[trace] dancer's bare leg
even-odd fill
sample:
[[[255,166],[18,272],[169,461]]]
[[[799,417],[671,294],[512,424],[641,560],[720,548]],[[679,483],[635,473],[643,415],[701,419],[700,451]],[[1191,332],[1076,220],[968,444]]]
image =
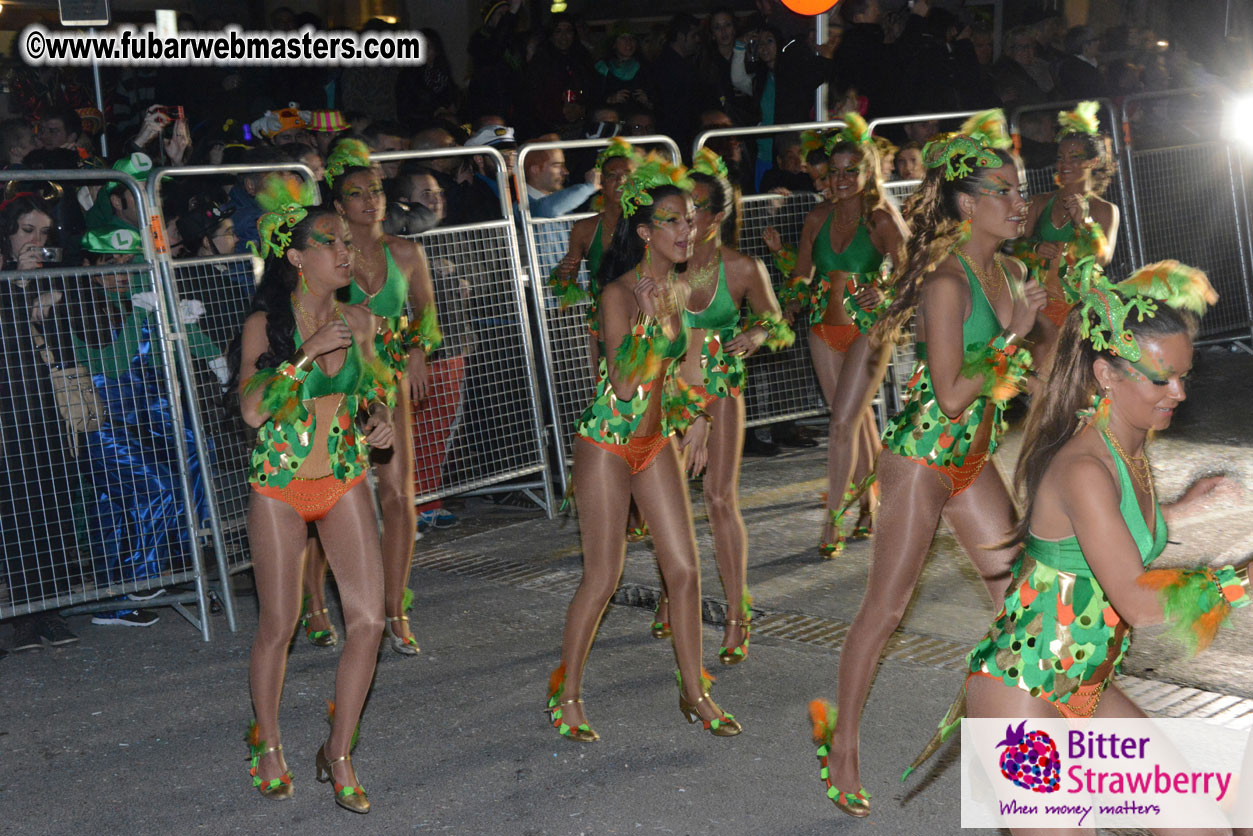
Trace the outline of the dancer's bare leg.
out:
[[[325,592],[327,565],[325,554],[318,537],[309,537],[306,543],[304,561],[304,584],[305,594],[308,598],[306,613],[316,613],[308,617],[308,629],[312,631],[328,631],[333,628],[328,614],[320,611],[326,607]]]
[[[281,743],[278,716],[290,641],[299,617],[301,602],[301,583],[304,566],[301,557],[304,551],[307,525],[301,516],[287,504],[253,491],[250,495],[248,515],[248,534],[259,607],[258,625],[250,660],[250,684],[259,737],[269,747]],[[284,770],[280,753],[272,753],[261,758],[258,765],[258,774],[263,783],[280,777]]]
[[[742,397],[726,397],[711,402],[708,407],[712,421],[708,443],[708,462],[703,484],[704,499],[713,536],[715,558],[727,603],[727,620],[743,621],[741,608],[747,587],[747,531],[740,511],[738,497],[745,414],[745,405]],[[744,642],[744,627],[730,624],[725,627],[722,643],[723,647],[736,648]]]
[[[999,545],[1010,537],[1017,522],[1016,512],[997,468],[989,460],[972,485],[948,502],[943,511],[943,518],[979,573],[989,593],[994,613],[1002,606],[1011,578],[1011,567],[1020,550],[1020,546],[1004,547]]]
[[[808,342],[812,361],[824,400],[830,410],[831,416],[828,429],[828,471],[827,509],[838,507],[845,486],[833,487],[830,478],[832,452],[836,443],[835,438],[835,400],[838,382],[846,359],[846,354],[834,350],[823,341],[812,334]],[[821,542],[828,543],[835,541],[835,533],[829,524],[829,515],[824,515],[824,521]]]
[[[696,704],[702,695],[701,682],[701,624],[700,575],[697,563],[696,545],[686,481],[680,467],[676,443],[671,440],[648,468],[632,477],[632,492],[652,531],[658,562],[670,596],[670,621],[673,631],[675,654],[683,684],[683,694],[689,703]],[[722,713],[711,698],[697,704],[697,710],[705,721],[717,719]]]
[[[624,535],[631,492],[630,469],[621,457],[594,445],[576,441],[573,473],[583,555],[583,576],[568,608],[563,635],[561,658],[566,667],[563,701],[579,699],[585,662],[601,618],[618,584],[624,564],[626,544]],[[582,703],[571,703],[562,707],[562,721],[573,728],[587,722]]]
[[[369,489],[364,480],[346,493],[317,525],[331,568],[335,575],[344,613],[346,634],[336,676],[335,695],[336,709],[331,732],[323,751],[330,761],[347,754],[372,682],[384,623],[382,558],[373,503]],[[357,783],[351,761],[342,761],[331,766],[336,782],[354,787]]]
[[[392,412],[395,443],[390,450],[380,451],[376,462],[377,488],[383,519],[382,546],[385,610],[388,617],[404,617],[403,600],[411,569],[416,531],[413,439],[407,378],[403,378],[397,388],[397,403]],[[386,624],[394,636],[404,639],[410,635],[408,621],[391,621]]]
[[[862,603],[841,650],[837,686],[838,717],[829,758],[832,782],[842,791],[855,792],[862,787],[858,764],[859,728],[861,715],[880,657],[890,635],[897,628],[911,599],[950,491],[938,472],[885,450],[879,457],[878,468],[882,507],[879,528],[874,541],[872,562]]]

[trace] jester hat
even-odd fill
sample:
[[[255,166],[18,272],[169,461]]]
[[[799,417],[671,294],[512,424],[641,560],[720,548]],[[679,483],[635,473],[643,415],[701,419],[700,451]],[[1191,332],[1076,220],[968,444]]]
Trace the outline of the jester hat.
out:
[[[632,216],[640,206],[653,204],[653,197],[647,192],[665,185],[675,186],[685,191],[690,191],[693,185],[684,166],[673,163],[655,152],[651,152],[633,170],[623,182],[621,204],[624,218]]]

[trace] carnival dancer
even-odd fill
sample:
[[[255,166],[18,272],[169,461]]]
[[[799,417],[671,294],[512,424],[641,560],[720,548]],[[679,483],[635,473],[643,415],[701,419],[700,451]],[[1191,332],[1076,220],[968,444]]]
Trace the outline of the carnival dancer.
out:
[[[855,465],[850,489],[858,498],[859,514],[848,539],[854,540],[867,539],[872,533],[872,526],[875,492],[868,478],[874,470],[874,464],[881,446],[873,408],[868,406],[863,414],[855,444],[856,448]],[[801,152],[819,202],[810,211],[814,213],[830,212],[832,197],[828,146],[834,146],[839,130],[807,131],[801,133]],[[770,251],[776,268],[785,280],[792,276],[796,267],[797,250],[794,245],[784,243],[778,229],[768,226],[763,232],[762,239]],[[804,296],[803,290],[797,289],[784,296],[793,296],[784,312],[784,322],[793,327]],[[829,492],[824,492],[822,501],[825,505]],[[857,485],[865,485],[869,489],[857,490]]]
[[[355,774],[349,751],[374,672],[384,621],[382,560],[373,504],[364,477],[371,448],[387,449],[395,438],[386,398],[392,372],[374,353],[375,317],[363,306],[339,304],[334,294],[349,284],[351,273],[348,228],[335,212],[321,208],[307,209],[290,188],[291,180],[275,176],[260,202],[268,210],[258,221],[266,268],[234,358],[242,380],[240,407],[245,422],[258,430],[251,461],[248,530],[260,609],[250,668],[252,696],[256,717],[249,734],[253,783],[266,798],[283,799],[292,795],[291,778],[282,754],[278,718],[288,647],[299,617],[307,524],[314,522],[336,576],[345,612],[346,638],[338,666],[330,736],[316,756],[319,781],[333,781],[337,805],[362,814],[371,806]]]
[[[382,322],[374,343],[375,354],[393,370],[388,392],[397,443],[386,453],[370,454],[378,477],[377,487],[383,520],[382,540],[388,645],[400,655],[416,655],[420,648],[410,629],[407,613],[413,597],[407,586],[416,531],[413,437],[411,410],[428,396],[428,356],[441,343],[429,266],[423,248],[415,242],[383,233],[385,199],[380,170],[370,162],[368,147],[357,139],[339,141],[326,163],[326,175],[334,205],[349,228],[352,278],[347,290],[348,304],[365,304]],[[311,541],[307,586],[306,631],[313,644],[333,644],[333,632],[324,603],[325,562],[321,550]],[[416,317],[411,325],[405,314],[406,301]]]
[[[702,488],[714,539],[715,556],[727,601],[727,616],[719,658],[723,665],[736,664],[747,657],[752,603],[747,586],[747,534],[737,501],[745,417],[744,388],[746,380],[745,359],[764,345],[776,351],[793,343],[795,335],[784,322],[764,264],[738,252],[739,197],[728,178],[725,162],[712,151],[703,147],[694,158],[692,172],[696,246],[683,275],[691,291],[683,313],[691,347],[679,369],[680,378],[696,395],[689,409],[691,419],[708,423],[705,449],[689,447],[689,469],[695,474],[707,468]],[[668,624],[668,600],[664,592],[654,623]],[[741,322],[741,311],[746,301],[752,313]]]
[[[599,331],[598,303],[603,284],[617,277],[601,275],[601,266],[622,216],[621,199],[621,185],[635,164],[638,155],[627,141],[615,136],[596,159],[596,167],[601,173],[601,200],[603,204],[596,215],[579,220],[572,226],[566,256],[551,270],[549,284],[562,309],[584,302],[588,304],[586,315],[589,334],[588,350],[593,373],[598,369],[600,356],[604,353]],[[577,281],[580,263],[585,260],[588,268],[588,286],[584,289]]]
[[[869,815],[869,796],[862,787],[858,765],[858,733],[861,713],[880,655],[910,601],[939,520],[943,517],[983,579],[993,601],[1002,601],[1016,549],[996,546],[1015,525],[1012,501],[995,467],[984,467],[1001,437],[1003,404],[1017,391],[1031,358],[1016,344],[1035,325],[1046,294],[1037,284],[1023,288],[1024,267],[998,254],[1003,241],[1019,235],[1025,214],[1017,159],[1012,153],[1003,114],[997,110],[974,115],[958,132],[937,137],[925,147],[928,175],[906,205],[911,232],[906,259],[895,269],[895,297],[877,324],[875,333],[888,341],[916,309],[917,366],[907,385],[906,405],[888,424],[877,469],[882,506],[865,595],[841,651],[838,681],[839,721],[829,746],[829,795],[840,809],[857,817]]]
[[[862,423],[868,419],[868,409],[885,371],[892,344],[870,333],[891,295],[879,276],[886,255],[900,262],[908,232],[899,214],[884,198],[876,148],[866,122],[854,112],[843,116],[846,126],[827,142],[831,203],[822,203],[808,214],[801,236],[797,262],[782,294],[789,304],[801,299],[810,307],[810,351],[829,411],[827,516],[819,549],[825,558],[837,557],[843,549],[842,515],[868,487],[869,476],[858,486],[849,485],[857,463],[857,441]]]
[[[1063,329],[1052,374],[1033,402],[1015,480],[1028,505],[1010,541],[1023,547],[1002,607],[987,634],[968,655],[969,675],[939,729],[905,776],[936,750],[962,717],[1142,718],[1146,715],[1112,681],[1130,644],[1132,628],[1163,623],[1194,652],[1207,646],[1232,610],[1248,605],[1248,565],[1183,569],[1148,569],[1167,544],[1167,523],[1183,517],[1215,492],[1234,487],[1227,477],[1206,477],[1192,484],[1177,501],[1159,505],[1145,448],[1147,434],[1169,428],[1175,408],[1186,398],[1185,383],[1192,366],[1197,317],[1218,299],[1203,272],[1169,260],[1148,266],[1113,286],[1091,267],[1078,264],[1078,310],[1071,313]]]
[[[1045,287],[1049,298],[1043,313],[1059,330],[1077,299],[1078,287],[1069,277],[1074,264],[1087,255],[1094,255],[1099,266],[1104,267],[1110,262],[1116,242],[1120,217],[1118,207],[1102,197],[1112,179],[1115,169],[1109,137],[1101,133],[1098,119],[1099,103],[1084,100],[1072,111],[1060,112],[1055,182],[1059,185],[1056,190],[1034,196],[1029,203],[1026,228],[1032,232],[1012,245],[1014,253],[1024,261],[1031,277]]]
[[[740,724],[709,697],[709,678],[701,666],[701,622],[700,579],[690,505],[676,445],[671,440],[674,424],[689,399],[676,382],[676,371],[689,345],[681,311],[690,290],[674,267],[690,258],[695,239],[691,184],[684,169],[652,155],[629,175],[622,189],[622,217],[602,272],[617,277],[604,287],[598,314],[608,354],[600,358],[596,395],[577,423],[574,483],[584,557],[584,575],[568,609],[562,643],[561,664],[550,677],[547,707],[554,725],[563,736],[583,743],[597,740],[583,709],[582,682],[585,663],[597,626],[623,572],[628,507],[632,496],[651,525],[658,563],[670,593],[675,654],[678,662],[679,709],[690,723],[699,720],[717,737],[739,734]],[[705,420],[694,422],[681,446],[703,449],[709,427]]]

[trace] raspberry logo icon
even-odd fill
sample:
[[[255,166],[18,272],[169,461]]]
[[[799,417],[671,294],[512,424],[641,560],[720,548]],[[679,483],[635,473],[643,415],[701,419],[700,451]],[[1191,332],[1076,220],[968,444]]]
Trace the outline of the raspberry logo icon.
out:
[[[1005,739],[996,745],[1003,748],[999,762],[1002,775],[1016,785],[1034,792],[1049,793],[1058,791],[1060,780],[1060,760],[1057,746],[1047,733],[1037,730],[1025,731],[1026,720],[1015,729],[1012,725],[1007,726]]]

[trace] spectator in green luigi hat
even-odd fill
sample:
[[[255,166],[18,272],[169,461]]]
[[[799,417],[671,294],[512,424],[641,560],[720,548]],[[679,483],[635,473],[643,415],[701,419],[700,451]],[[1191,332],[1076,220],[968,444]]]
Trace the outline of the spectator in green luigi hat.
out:
[[[120,181],[109,181],[98,193],[92,208],[85,214],[85,222],[90,231],[105,226],[122,225],[136,232],[143,226],[134,196],[129,188],[122,188]],[[144,153],[136,152],[115,162],[112,167],[116,171],[127,174],[144,184],[153,166],[151,158]]]

